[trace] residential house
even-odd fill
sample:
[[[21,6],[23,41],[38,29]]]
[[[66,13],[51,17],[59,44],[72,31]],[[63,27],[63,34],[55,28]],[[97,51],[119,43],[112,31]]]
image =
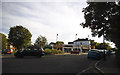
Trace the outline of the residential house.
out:
[[[78,37],[78,39],[72,42],[68,42],[68,44],[64,44],[63,46],[63,50],[62,48],[63,52],[67,52],[76,51],[85,52],[89,50],[90,48],[91,50],[90,40],[87,39],[89,38],[83,39],[79,39]]]

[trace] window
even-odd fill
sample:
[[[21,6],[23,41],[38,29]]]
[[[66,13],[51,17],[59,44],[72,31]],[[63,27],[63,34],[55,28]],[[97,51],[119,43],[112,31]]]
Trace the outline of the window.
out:
[[[27,51],[30,51],[32,49],[30,48],[26,48]]]
[[[39,49],[35,48],[34,48],[35,51]]]

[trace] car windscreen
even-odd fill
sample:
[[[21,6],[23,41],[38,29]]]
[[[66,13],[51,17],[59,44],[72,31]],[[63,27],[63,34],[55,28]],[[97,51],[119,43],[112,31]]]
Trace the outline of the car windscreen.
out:
[[[29,48],[27,48],[24,50],[30,51],[32,49],[28,47]]]
[[[37,51],[39,49],[37,48],[33,48],[34,51]]]
[[[89,50],[92,51],[99,51],[95,49],[94,49]]]

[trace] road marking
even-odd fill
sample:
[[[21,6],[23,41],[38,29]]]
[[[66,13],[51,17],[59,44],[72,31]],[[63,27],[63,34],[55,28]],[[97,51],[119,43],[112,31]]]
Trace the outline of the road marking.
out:
[[[89,67],[76,74],[77,75],[81,75],[81,73],[83,73],[92,68],[93,67]]]
[[[97,67],[98,64],[102,59],[98,61],[97,61],[94,66],[95,66],[95,67],[99,72],[104,73],[102,70]],[[92,68],[94,67],[92,66],[93,67],[89,67],[76,74],[77,75],[81,75],[81,73],[83,73]]]
[[[102,60],[97,61],[95,65],[95,68],[99,71],[104,74],[104,73],[101,69],[97,67],[98,63],[104,59],[100,59]]]
[[[92,68],[93,67],[90,67],[82,71],[82,73]]]

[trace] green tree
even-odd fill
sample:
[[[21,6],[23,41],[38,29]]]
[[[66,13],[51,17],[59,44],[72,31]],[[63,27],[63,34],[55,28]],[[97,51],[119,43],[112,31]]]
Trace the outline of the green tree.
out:
[[[32,42],[30,40],[27,45],[24,47],[27,47],[32,46]]]
[[[52,46],[48,45],[45,45],[43,48],[44,50],[48,48],[48,49],[52,49]]]
[[[8,47],[8,41],[5,34],[1,33],[0,34],[0,42],[1,48],[0,49],[7,49]]]
[[[32,35],[29,30],[24,27],[20,25],[18,26],[11,27],[8,35],[8,39],[11,44],[12,42],[14,47],[15,46],[18,50],[28,46],[29,42],[30,43]]]
[[[63,41],[57,41],[56,44],[56,49],[61,49],[61,48],[64,43]]]
[[[114,2],[88,2],[88,6],[85,8],[83,8],[84,15],[85,19],[85,23],[81,23],[81,25],[84,27],[82,28],[86,27],[90,28],[92,32],[92,35],[95,36],[102,37],[100,36],[104,35],[105,39],[109,41],[111,41],[115,43],[117,48],[120,48],[120,41],[119,37],[120,39],[119,33],[120,35],[120,29],[119,31],[120,27],[120,24],[119,26],[120,22],[119,20],[120,18],[120,6],[116,5],[116,3]]]
[[[100,43],[96,42],[93,40],[91,40],[91,46],[95,46],[96,49],[104,49],[111,50],[112,48],[109,43]]]
[[[111,50],[112,49],[109,43],[100,43],[94,47],[98,48],[96,49],[104,49]]]
[[[62,41],[57,41],[56,44],[57,44],[61,45],[65,43]]]
[[[40,35],[40,37],[39,35],[34,44],[34,45],[39,47],[43,47],[42,48],[47,44],[47,40],[46,37]]]

